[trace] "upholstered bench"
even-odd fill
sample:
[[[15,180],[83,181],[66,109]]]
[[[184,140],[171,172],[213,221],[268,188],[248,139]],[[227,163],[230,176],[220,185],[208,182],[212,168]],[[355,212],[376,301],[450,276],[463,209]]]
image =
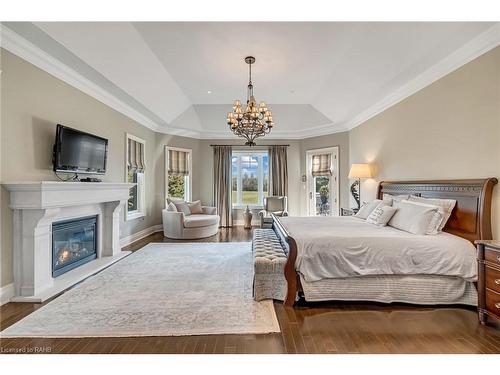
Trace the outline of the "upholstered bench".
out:
[[[253,240],[252,245],[254,264],[254,283],[253,287],[254,299],[258,301],[265,299],[271,299],[284,300],[287,289],[287,283],[284,274],[284,269],[287,259],[280,242],[273,229],[255,229],[253,235]]]

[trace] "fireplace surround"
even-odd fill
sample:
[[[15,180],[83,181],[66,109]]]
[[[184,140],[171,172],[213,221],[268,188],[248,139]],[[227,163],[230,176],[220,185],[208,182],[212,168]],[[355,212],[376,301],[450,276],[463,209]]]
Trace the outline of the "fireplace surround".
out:
[[[128,199],[129,189],[135,185],[131,183],[104,183],[43,181],[39,182],[6,183],[2,185],[10,192],[10,207],[13,211],[13,239],[14,297],[10,301],[19,302],[42,302],[112,264],[130,253],[120,250],[120,221],[122,210]],[[60,267],[53,275],[53,229],[58,223],[78,220],[91,217],[96,218],[95,229],[95,259],[86,258],[84,264],[79,263],[77,268],[65,269],[59,274]],[[72,250],[79,252],[76,243]]]

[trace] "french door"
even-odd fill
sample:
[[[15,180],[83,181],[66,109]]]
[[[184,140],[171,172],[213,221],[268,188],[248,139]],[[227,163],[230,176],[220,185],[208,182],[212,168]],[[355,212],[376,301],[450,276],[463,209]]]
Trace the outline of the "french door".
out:
[[[306,188],[308,213],[309,216],[338,216],[339,212],[339,192],[338,169],[338,147],[331,147],[320,149],[310,150],[306,152],[306,178],[307,190]]]

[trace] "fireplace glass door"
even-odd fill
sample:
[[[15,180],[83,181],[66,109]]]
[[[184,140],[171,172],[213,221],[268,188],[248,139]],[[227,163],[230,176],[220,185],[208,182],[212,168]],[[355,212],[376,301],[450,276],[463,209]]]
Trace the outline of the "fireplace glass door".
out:
[[[97,256],[97,216],[94,216],[57,222],[52,224],[52,247],[53,251],[52,274],[54,278],[96,258]]]

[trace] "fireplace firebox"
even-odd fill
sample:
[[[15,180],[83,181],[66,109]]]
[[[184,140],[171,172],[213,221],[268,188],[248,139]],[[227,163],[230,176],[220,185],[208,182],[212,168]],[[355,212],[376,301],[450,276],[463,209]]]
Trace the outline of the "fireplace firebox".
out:
[[[52,276],[56,277],[97,258],[97,216],[87,217],[57,222],[52,224]]]

